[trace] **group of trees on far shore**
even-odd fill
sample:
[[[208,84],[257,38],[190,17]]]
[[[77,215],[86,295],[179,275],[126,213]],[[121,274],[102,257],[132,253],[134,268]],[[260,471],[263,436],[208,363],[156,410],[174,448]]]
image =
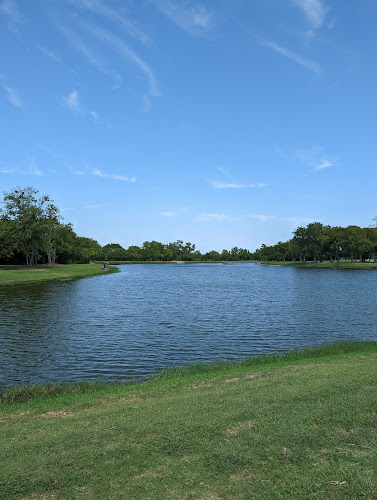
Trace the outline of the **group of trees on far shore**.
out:
[[[298,227],[293,233],[293,238],[285,242],[280,241],[276,244],[272,246],[262,245],[253,255],[253,259],[264,261],[321,261],[325,260],[334,261],[339,261],[340,258],[349,259],[352,264],[358,258],[362,263],[371,260],[376,261],[377,249],[377,217],[373,219],[374,224],[373,227],[361,228],[358,226],[353,225],[346,227],[324,225],[319,222],[310,223],[305,227]]]
[[[126,250],[119,244],[113,243],[103,246],[99,257],[104,260],[119,261],[197,261],[201,260],[216,261],[241,261],[252,260],[252,253],[245,249],[234,247],[229,251],[225,249],[221,252],[213,250],[204,254],[195,249],[195,245],[190,242],[184,243],[181,239],[171,243],[165,244],[155,241],[145,241],[141,247],[137,246],[131,246]]]
[[[236,247],[220,252],[214,250],[203,254],[190,242],[185,243],[181,240],[166,244],[156,241],[145,241],[141,247],[133,245],[125,249],[118,243],[112,243],[102,246],[93,239],[79,236],[74,232],[71,224],[63,223],[59,210],[52,202],[48,196],[39,196],[38,190],[30,187],[16,189],[9,193],[5,193],[0,211],[0,264],[25,264],[31,268],[41,262],[48,264],[85,263],[96,260],[121,261],[246,261],[250,260],[271,261],[320,261],[324,260],[337,261],[343,257],[353,262],[359,258],[361,262],[376,260],[377,250],[377,216],[374,220],[374,227],[362,228],[355,226],[349,226],[345,228],[338,226],[333,227],[316,222],[309,224],[305,227],[298,227],[293,233],[293,239],[270,246],[264,244],[254,252]]]

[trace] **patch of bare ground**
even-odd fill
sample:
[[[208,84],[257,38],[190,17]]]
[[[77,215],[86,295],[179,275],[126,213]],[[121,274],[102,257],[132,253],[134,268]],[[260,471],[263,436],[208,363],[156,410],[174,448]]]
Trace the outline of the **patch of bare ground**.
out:
[[[77,414],[78,413],[66,411],[49,411],[38,416],[48,419],[49,418],[63,418],[73,416]]]
[[[241,379],[238,377],[236,377],[231,379],[227,379],[226,378],[225,383],[232,383],[237,382]]]
[[[152,469],[146,470],[146,471],[140,474],[133,477],[133,480],[135,480],[147,478],[155,478],[162,477],[166,474],[163,473],[167,471],[167,467],[162,465]]]
[[[47,493],[34,493],[29,496],[25,497],[23,497],[19,500],[53,500],[58,497],[56,496],[60,493],[59,492]]]
[[[202,388],[214,386],[213,385],[212,383],[206,383],[202,382],[201,384],[195,384],[191,387],[194,389],[198,389]]]
[[[234,427],[230,428],[229,427],[226,431],[227,435],[232,436],[237,436],[242,432],[249,429],[258,427],[255,421],[247,421],[245,422],[241,422]]]

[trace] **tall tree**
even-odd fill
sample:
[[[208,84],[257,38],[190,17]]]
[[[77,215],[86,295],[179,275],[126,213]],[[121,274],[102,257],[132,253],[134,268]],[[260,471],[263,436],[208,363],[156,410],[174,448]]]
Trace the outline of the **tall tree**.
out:
[[[24,256],[27,266],[31,267],[37,265],[38,256],[47,250],[51,253],[52,237],[52,228],[58,224],[58,217],[59,211],[52,203],[48,195],[38,196],[39,191],[30,186],[25,188],[18,188],[9,193],[4,193],[3,207],[1,210],[1,219],[4,221],[13,221],[12,229],[15,242],[15,246]]]

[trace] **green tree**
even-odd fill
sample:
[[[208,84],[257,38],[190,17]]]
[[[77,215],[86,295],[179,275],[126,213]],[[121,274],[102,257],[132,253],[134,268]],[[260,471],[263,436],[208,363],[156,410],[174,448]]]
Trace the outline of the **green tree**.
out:
[[[7,221],[13,221],[12,228],[14,240],[14,248],[21,252],[24,256],[27,266],[31,267],[37,265],[38,257],[47,250],[51,252],[52,238],[52,228],[58,226],[58,221],[59,211],[52,203],[48,195],[38,196],[39,191],[30,186],[25,188],[18,188],[9,193],[4,193],[3,207],[1,210],[1,219]]]

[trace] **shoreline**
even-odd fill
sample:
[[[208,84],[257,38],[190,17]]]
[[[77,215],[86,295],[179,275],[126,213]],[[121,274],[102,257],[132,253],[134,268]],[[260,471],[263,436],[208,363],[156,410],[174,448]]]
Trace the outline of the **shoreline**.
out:
[[[0,474],[0,497],[11,500],[25,498],[190,498],[231,500],[245,498],[374,498],[377,487],[375,471],[377,439],[375,429],[377,342],[335,344],[286,354],[290,359],[247,365],[245,361],[232,365],[178,367],[143,384],[80,385],[58,392],[46,391],[22,402],[22,391],[18,390],[19,399],[0,406],[0,444],[3,459]]]
[[[290,267],[312,268],[325,269],[377,269],[377,263],[373,262],[338,262],[333,262],[327,261],[319,262],[307,261],[303,262],[299,261],[258,261],[257,264],[262,265],[270,265]]]
[[[335,358],[351,356],[355,354],[372,353],[377,354],[377,341],[344,341],[303,348],[277,352],[272,354],[263,354],[252,356],[248,356],[239,360],[203,362],[191,363],[162,368],[152,372],[149,377],[139,380],[133,379],[117,381],[111,378],[90,380],[86,379],[73,381],[69,380],[64,380],[54,383],[17,385],[0,387],[0,407],[15,402],[23,402],[42,397],[51,397],[59,395],[82,394],[88,392],[93,392],[117,388],[135,388],[157,382],[166,381],[194,376],[206,376],[246,369],[267,369],[304,363],[315,363],[320,359],[324,361],[330,361]]]
[[[101,264],[78,264],[50,265],[42,264],[35,268],[28,268],[25,266],[0,266],[0,287],[27,285],[32,285],[42,283],[61,281],[61,282],[84,278],[116,273],[120,271],[115,267],[110,267],[105,271],[101,269]],[[12,269],[5,269],[9,267]]]

